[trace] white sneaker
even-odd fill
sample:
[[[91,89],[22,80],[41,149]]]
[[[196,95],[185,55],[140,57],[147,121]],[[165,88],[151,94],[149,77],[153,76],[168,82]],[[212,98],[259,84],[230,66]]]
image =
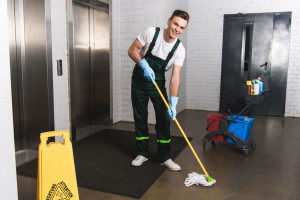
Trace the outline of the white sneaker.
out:
[[[138,155],[131,163],[132,166],[140,166],[149,159],[141,155]]]
[[[165,166],[174,171],[178,171],[182,169],[181,168],[177,163],[173,162],[173,160],[171,159],[166,160],[165,162],[161,163],[160,164]]]

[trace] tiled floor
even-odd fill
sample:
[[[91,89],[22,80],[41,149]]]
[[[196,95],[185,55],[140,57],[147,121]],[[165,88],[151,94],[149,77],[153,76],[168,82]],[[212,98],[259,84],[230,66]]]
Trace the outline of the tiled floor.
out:
[[[205,133],[206,123],[206,116],[212,112],[185,110],[178,115],[178,120],[187,135],[194,138],[192,144],[211,177],[215,178],[217,181],[216,185],[209,187],[198,186],[184,187],[184,181],[188,173],[194,172],[203,173],[191,151],[187,145],[186,149],[177,157],[176,162],[180,164],[183,169],[179,172],[175,172],[167,170],[163,173],[141,198],[143,200],[174,200],[225,199],[236,200],[241,199],[245,200],[268,199],[299,199],[300,191],[300,118],[286,118],[276,117],[254,116],[255,119],[252,131],[252,137],[255,141],[257,145],[255,150],[250,150],[249,156],[244,156],[240,150],[233,144],[227,143],[218,143],[214,146],[207,144],[203,150],[202,139]],[[36,198],[36,180],[34,179],[18,176],[18,180],[19,200],[32,200]],[[130,200],[132,198],[79,188],[80,200]],[[108,127],[110,128],[126,130],[134,130],[133,123],[120,122]],[[171,131],[172,135],[181,135],[176,125],[172,122]],[[155,133],[154,125],[150,125],[149,131]]]

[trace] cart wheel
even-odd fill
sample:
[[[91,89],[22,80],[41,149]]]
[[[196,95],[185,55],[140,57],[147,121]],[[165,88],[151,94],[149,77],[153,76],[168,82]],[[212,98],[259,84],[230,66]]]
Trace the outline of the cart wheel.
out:
[[[206,144],[210,141],[205,138],[202,139],[203,143],[203,148],[205,148]]]
[[[249,150],[247,149],[243,149],[243,153],[245,156],[249,155]]]
[[[203,147],[205,150],[206,144],[207,142],[203,141]]]
[[[256,143],[253,142],[252,144],[252,148],[255,149],[256,147]]]
[[[212,146],[215,146],[215,141],[213,139],[211,142]]]

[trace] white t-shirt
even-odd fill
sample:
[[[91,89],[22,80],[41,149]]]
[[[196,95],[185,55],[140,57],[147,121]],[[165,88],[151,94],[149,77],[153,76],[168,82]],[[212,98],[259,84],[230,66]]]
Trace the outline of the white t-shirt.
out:
[[[163,35],[164,29],[161,28],[159,33],[154,48],[153,46],[152,55],[153,55],[162,59],[165,60],[175,44],[177,40],[177,39],[173,42],[172,43],[168,43],[164,40]],[[148,27],[148,28],[137,36],[137,38],[141,43],[144,47],[139,51],[140,56],[143,58],[146,54],[154,36],[156,28],[154,27]],[[185,49],[181,42],[180,42],[174,54],[168,63],[166,68],[165,69],[166,71],[170,69],[171,68],[173,64],[180,66],[184,66],[183,65],[185,57]]]

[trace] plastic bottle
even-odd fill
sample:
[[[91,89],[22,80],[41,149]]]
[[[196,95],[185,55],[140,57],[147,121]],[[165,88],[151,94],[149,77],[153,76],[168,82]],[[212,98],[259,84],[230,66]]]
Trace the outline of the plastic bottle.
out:
[[[258,95],[259,93],[259,84],[258,80],[255,80],[255,82],[253,86],[254,94],[254,95]]]
[[[247,95],[251,95],[252,90],[252,86],[251,81],[247,81],[246,90]]]
[[[255,79],[251,81],[251,95],[254,95],[254,89]]]
[[[257,79],[259,86],[259,92],[260,94],[263,90],[263,82],[261,81],[261,77],[258,77]]]

